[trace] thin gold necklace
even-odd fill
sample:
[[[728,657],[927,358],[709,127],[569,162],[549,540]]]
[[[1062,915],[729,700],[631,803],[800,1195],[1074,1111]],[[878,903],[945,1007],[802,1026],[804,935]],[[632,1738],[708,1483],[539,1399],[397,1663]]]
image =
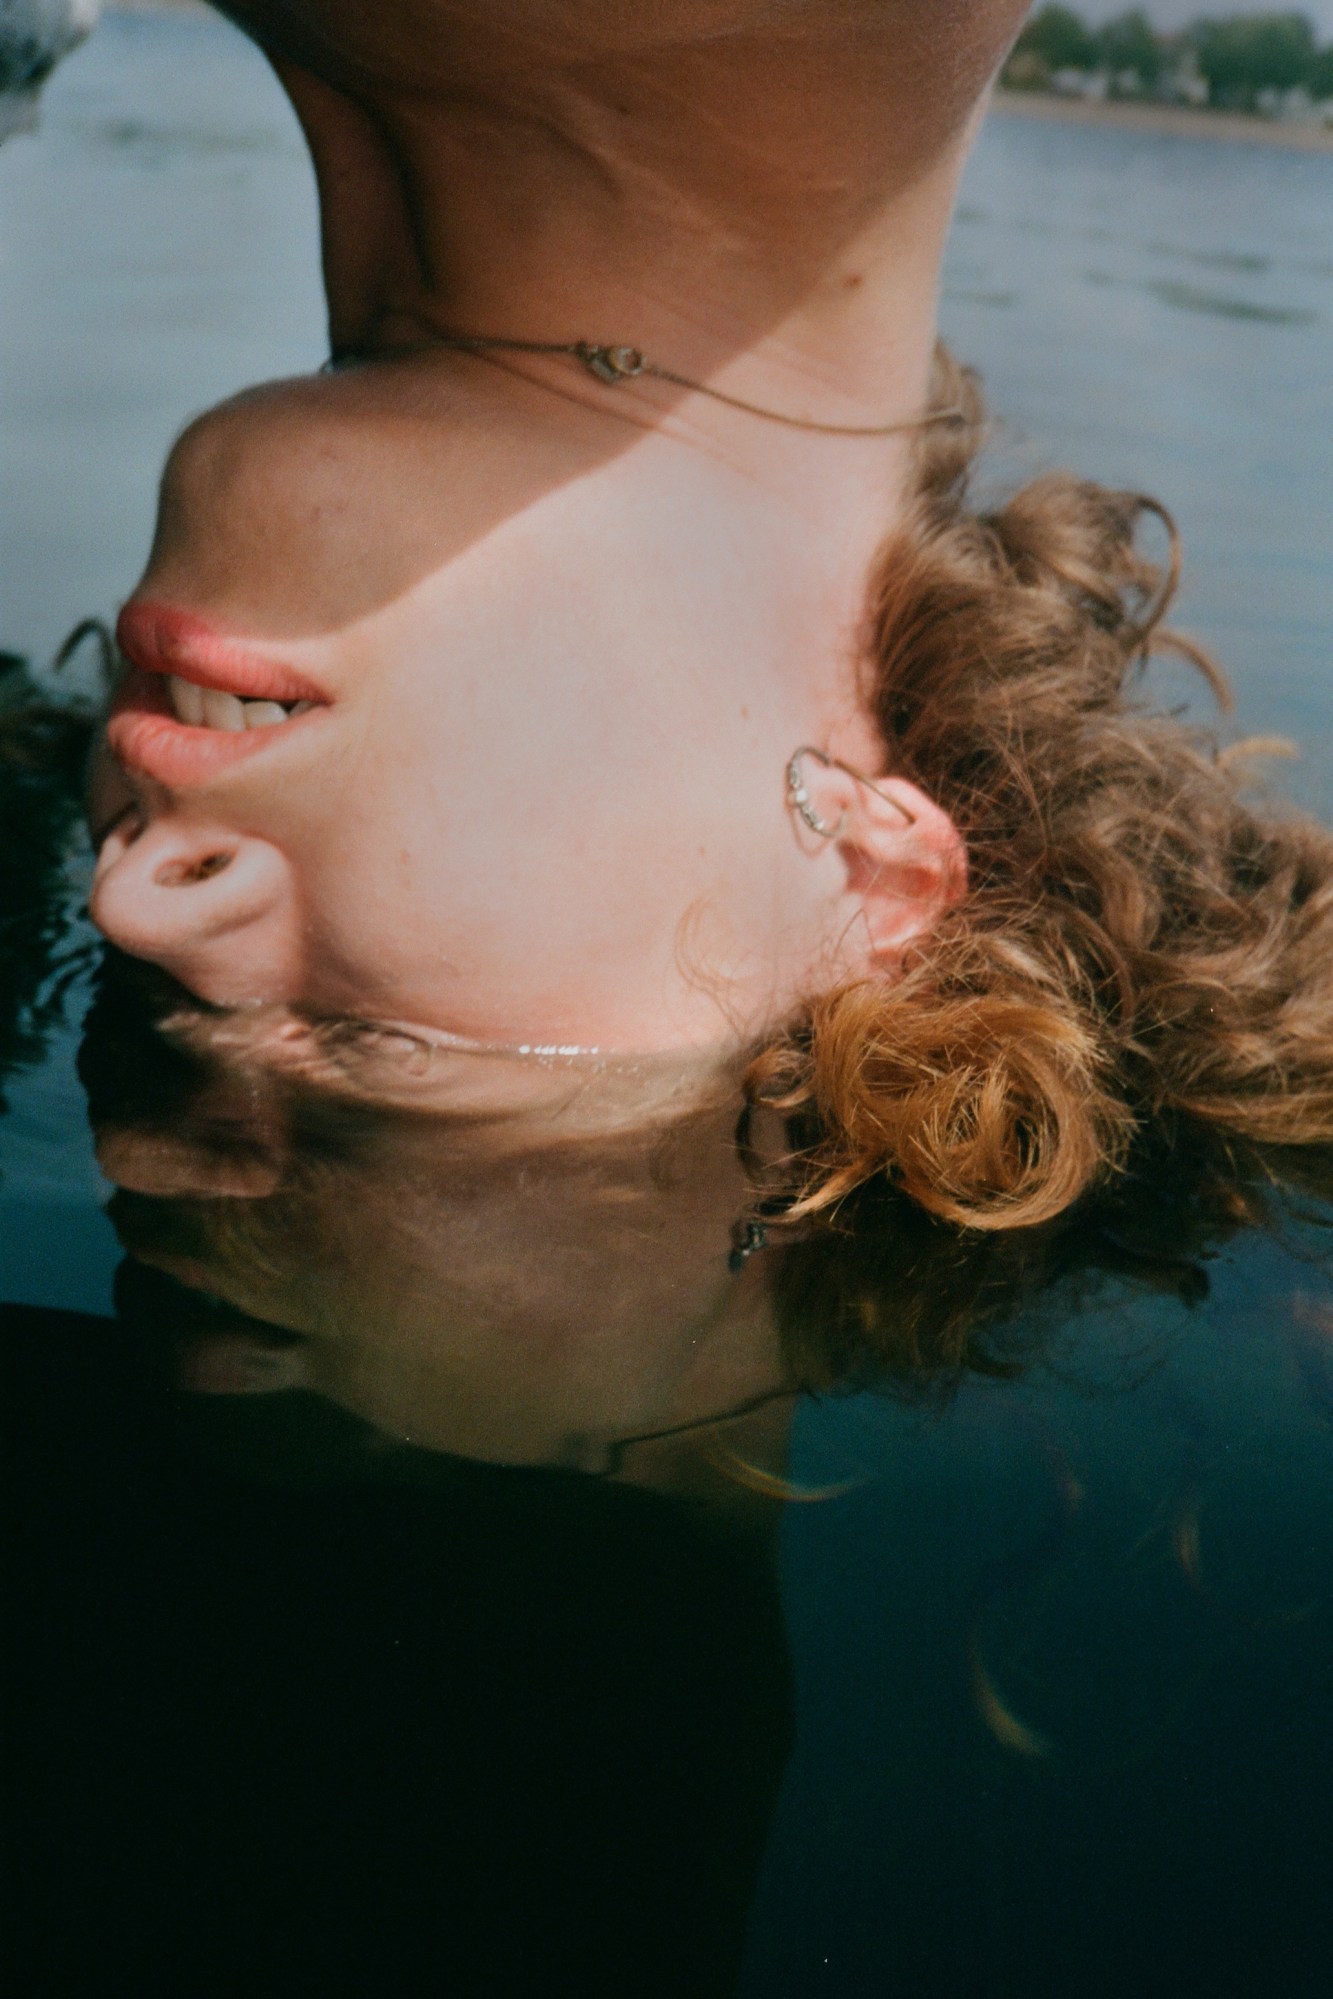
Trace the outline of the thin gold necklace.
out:
[[[883,437],[944,423],[966,423],[967,411],[955,405],[880,425],[847,425],[822,422],[766,408],[684,376],[651,360],[640,350],[628,344],[581,341],[557,343],[488,336],[438,335],[432,335],[430,344],[470,352],[497,350],[572,357],[600,382],[611,387],[646,376],[703,395],[729,407],[792,428],[845,437]]]

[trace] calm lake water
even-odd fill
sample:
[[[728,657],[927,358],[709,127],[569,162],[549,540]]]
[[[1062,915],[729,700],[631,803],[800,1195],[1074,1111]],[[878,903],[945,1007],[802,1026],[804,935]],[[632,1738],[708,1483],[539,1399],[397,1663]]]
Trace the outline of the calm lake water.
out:
[[[121,1277],[122,1332],[109,1332],[117,1249],[73,1063],[89,989],[78,958],[86,858],[74,844],[54,955],[75,975],[31,1050],[0,1078],[0,1303],[91,1318],[13,1318],[20,1418],[44,1506],[38,1553],[106,1578],[95,1612],[43,1594],[53,1659],[106,1647],[101,1707],[78,1688],[63,1776],[94,1837],[130,1842],[92,1931],[145,1966],[143,1872],[161,1868],[177,1991],[319,1991],[731,1992],[753,1999],[1326,1992],[1333,1930],[1333,1302],[1309,1216],[1270,1232],[1180,1227],[1177,1260],[1105,1254],[1032,1337],[1042,1357],[1017,1380],[973,1380],[941,1411],[867,1391],[805,1399],[792,1417],[788,1473],[808,1499],[780,1506],[762,1491],[730,1540],[630,1499],[585,1504],[582,1480],[473,1464],[453,1429],[384,1460],[365,1444],[374,1401],[362,1386],[243,1396],[245,1370],[286,1364],[212,1326],[210,1394],[153,1397],[183,1304]],[[1219,652],[1237,687],[1236,729],[1295,736],[1305,756],[1282,780],[1309,806],[1333,811],[1333,158],[1002,118],[988,125],[969,169],[945,278],[944,330],[984,372],[999,421],[996,477],[1058,462],[1163,499],[1186,540],[1184,622]],[[312,186],[295,126],[256,55],[207,18],[114,13],[50,88],[41,135],[0,153],[0,645],[43,662],[78,618],[112,612],[143,560],[162,454],[188,415],[257,378],[312,369],[323,356]],[[358,1820],[358,1894],[439,1949],[438,1977],[384,1939],[380,1985],[358,1983],[355,1924],[344,1933],[292,1854],[314,1850],[353,1902],[352,1866],[329,1830]],[[219,1102],[108,1083],[111,1125],[208,1136],[232,1115],[224,1068]],[[147,1845],[116,1802],[148,1766],[161,1819]],[[350,1180],[401,1142],[359,1130],[335,1152]],[[161,1575],[197,1577],[188,1615],[162,1629]],[[114,1775],[87,1780],[122,1714],[138,1716]],[[448,1922],[437,1937],[414,1900],[448,1876]],[[193,1783],[222,1827],[212,1842],[180,1816]],[[779,1555],[773,1602],[753,1548],[774,1533]],[[352,1317],[399,1325],[349,1281]],[[446,1719],[432,1705],[435,1673],[455,1675]],[[23,1990],[152,1990],[93,1980]],[[50,1729],[68,1722],[54,1668]],[[255,1844],[242,1867],[227,1813]],[[284,1973],[268,1987],[246,1954]]]

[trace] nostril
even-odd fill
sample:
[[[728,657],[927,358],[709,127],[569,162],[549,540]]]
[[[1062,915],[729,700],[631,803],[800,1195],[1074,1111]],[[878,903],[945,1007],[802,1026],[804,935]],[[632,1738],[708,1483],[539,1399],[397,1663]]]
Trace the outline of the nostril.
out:
[[[285,999],[296,978],[303,950],[286,858],[266,841],[217,826],[198,826],[174,815],[151,817],[144,831],[129,845],[116,835],[107,840],[100,855],[90,903],[93,921],[118,948],[161,965],[200,997],[222,1007]]]
[[[172,887],[192,884],[205,881],[219,874],[231,865],[234,856],[230,852],[218,850],[191,861],[173,860],[165,862],[154,874],[155,885],[162,887]]]

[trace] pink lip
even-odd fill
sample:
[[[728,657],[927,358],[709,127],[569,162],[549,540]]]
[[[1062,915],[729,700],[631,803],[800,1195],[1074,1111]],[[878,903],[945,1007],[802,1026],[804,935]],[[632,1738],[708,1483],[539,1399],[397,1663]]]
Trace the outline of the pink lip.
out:
[[[268,659],[219,634],[197,617],[168,606],[133,601],[124,608],[117,625],[117,642],[133,668],[120,689],[107,724],[106,739],[111,752],[125,770],[146,776],[171,789],[200,785],[225,774],[274,745],[277,738],[305,728],[329,702],[329,696],[283,662]],[[235,732],[190,726],[176,718],[165,681],[167,674],[247,700],[313,701],[318,708],[281,724]]]
[[[269,699],[285,703],[307,700],[328,704],[329,695],[288,665],[249,648],[219,632],[196,616],[168,605],[133,600],[122,609],[116,632],[119,648],[132,664],[157,675],[173,675],[207,688],[230,692],[244,700]]]

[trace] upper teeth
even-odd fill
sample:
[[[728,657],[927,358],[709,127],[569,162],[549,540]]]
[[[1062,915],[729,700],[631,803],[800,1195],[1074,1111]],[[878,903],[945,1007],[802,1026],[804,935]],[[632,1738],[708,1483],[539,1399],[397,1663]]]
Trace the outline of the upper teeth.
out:
[[[308,700],[285,704],[270,700],[243,700],[229,692],[200,686],[177,676],[169,676],[167,682],[173,709],[179,720],[188,724],[232,732],[275,725],[305,712],[316,704]]]

